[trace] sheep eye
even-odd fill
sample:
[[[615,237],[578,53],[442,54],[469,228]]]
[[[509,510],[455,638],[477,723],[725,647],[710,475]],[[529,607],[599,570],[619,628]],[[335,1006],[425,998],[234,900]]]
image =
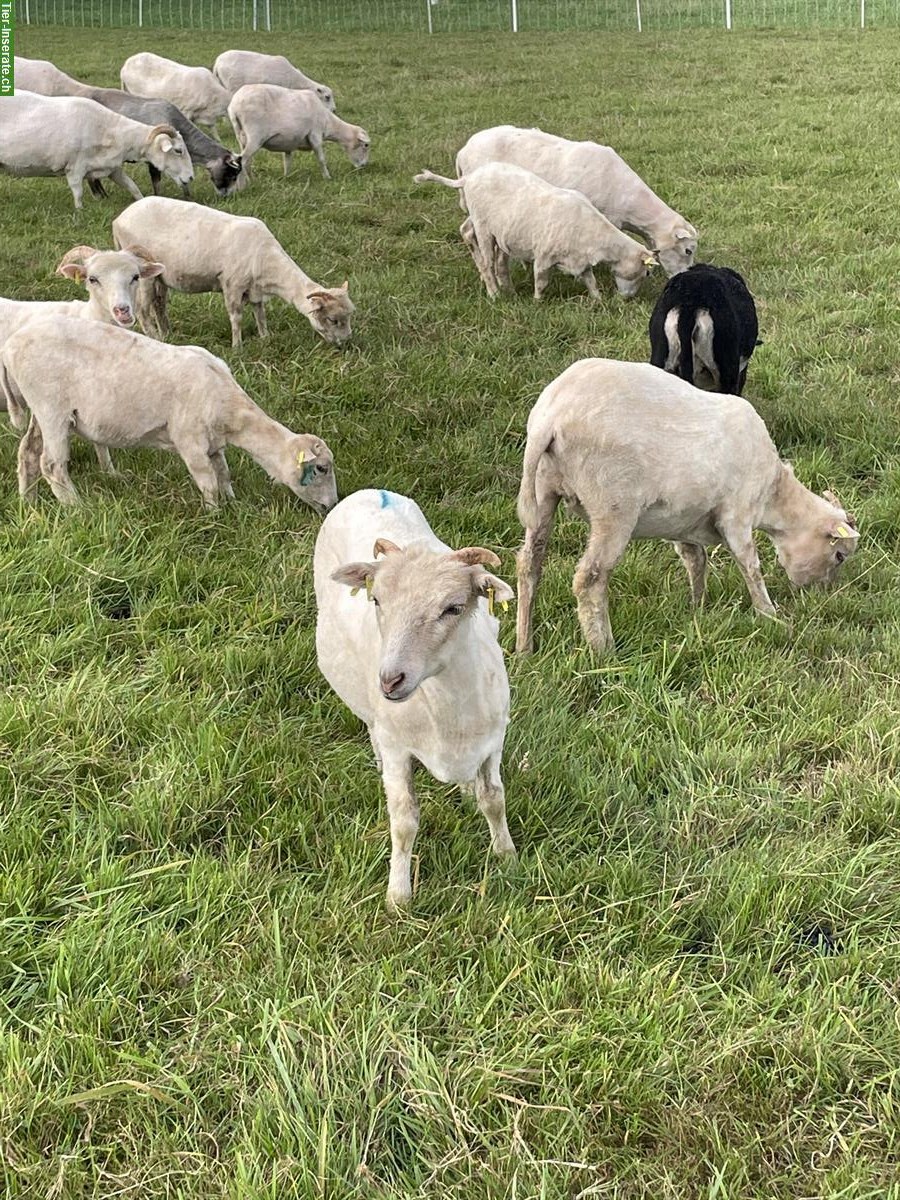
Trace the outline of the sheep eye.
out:
[[[174,153],[179,156],[183,155],[183,151],[181,148],[177,147],[173,147]]]
[[[93,276],[89,276],[88,278],[88,282],[92,284],[96,284],[99,282],[97,277]]]
[[[327,465],[323,464],[316,464],[315,469],[316,474],[321,476],[327,474],[329,469]]]
[[[692,249],[690,248],[685,248],[684,252],[686,256],[690,256],[692,253]]]
[[[846,552],[838,549],[835,553],[835,558],[837,563],[840,564],[845,560],[847,556]]]
[[[373,603],[376,607],[380,607],[380,605],[378,599],[373,595],[371,598]]]
[[[131,283],[135,283],[139,281],[139,274],[135,274],[132,278]]]
[[[441,619],[459,616],[463,612],[464,606],[456,604],[457,605],[451,605],[444,609],[441,615]]]

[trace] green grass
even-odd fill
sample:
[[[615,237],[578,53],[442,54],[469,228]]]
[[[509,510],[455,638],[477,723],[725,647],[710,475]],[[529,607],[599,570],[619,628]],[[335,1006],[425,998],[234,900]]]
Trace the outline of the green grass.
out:
[[[897,163],[900,155],[895,39],[871,36],[554,37],[263,39],[335,86],[341,113],[373,134],[372,167],[357,174],[333,146],[330,185],[303,155],[286,183],[276,156],[259,156],[256,184],[228,207],[263,217],[316,280],[350,283],[359,311],[353,347],[331,351],[291,309],[272,303],[270,340],[231,352],[221,297],[173,297],[174,336],[222,353],[253,397],[293,428],[321,433],[334,449],[342,492],[373,484],[415,495],[444,540],[497,548],[509,579],[520,534],[514,507],[527,412],[543,386],[579,356],[647,357],[646,323],[662,280],[637,301],[590,303],[572,281],[556,281],[544,306],[520,294],[490,305],[456,233],[460,215],[450,192],[411,184],[416,169],[444,169],[472,130],[509,119],[607,140],[702,231],[702,257],[743,270],[759,300],[762,337],[747,392],[805,483],[835,489],[860,518],[862,546],[836,592],[793,594],[767,546],[763,560],[781,622],[754,618],[735,565],[718,553],[706,610],[692,615],[680,563],[664,544],[634,546],[612,580],[616,658],[594,662],[578,631],[569,585],[586,533],[571,517],[559,523],[538,602],[535,657],[508,660],[514,697],[503,772],[519,865],[498,869],[471,801],[421,775],[422,820],[413,915],[396,921],[383,912],[388,830],[365,733],[316,673],[311,561],[318,520],[239,452],[231,453],[238,503],[208,515],[180,460],[148,451],[117,455],[127,480],[102,478],[86,445],[77,447],[72,472],[86,505],[64,513],[48,493],[28,512],[15,497],[15,436],[0,426],[0,614],[4,692],[0,701],[0,1155],[6,1197],[317,1198],[757,1200],[898,1198],[900,903],[900,675]],[[73,219],[66,183],[0,177],[6,296],[73,296],[52,267],[72,243],[108,244],[110,222],[127,199],[119,190]],[[230,44],[229,36],[20,30],[18,50],[102,83],[140,46],[203,63]]]

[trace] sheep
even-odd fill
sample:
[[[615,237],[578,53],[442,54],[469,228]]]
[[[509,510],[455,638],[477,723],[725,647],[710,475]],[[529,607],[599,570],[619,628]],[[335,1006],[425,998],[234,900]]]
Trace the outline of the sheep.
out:
[[[42,474],[61,504],[72,505],[80,501],[68,473],[69,445],[73,431],[91,442],[120,447],[148,446],[178,452],[201,492],[205,504],[213,508],[221,497],[234,498],[224,450],[229,443],[246,450],[271,478],[282,483],[321,514],[338,502],[332,455],[321,437],[294,433],[264,413],[237,384],[225,363],[200,347],[163,345],[122,329],[65,316],[37,316],[10,337],[0,352],[0,385],[10,411],[21,425],[26,405],[31,411],[31,421],[19,447],[19,494],[29,500]]]
[[[748,364],[758,342],[758,321],[753,298],[742,277],[732,269],[703,264],[697,264],[670,279],[655,306],[650,321],[651,363],[701,388],[723,393],[741,395],[745,384]]]
[[[283,173],[287,177],[292,151],[311,150],[315,154],[325,180],[330,178],[324,152],[324,141],[334,141],[340,143],[353,165],[360,169],[368,162],[370,138],[364,129],[344,121],[325,107],[314,92],[307,90],[299,91],[271,84],[251,84],[240,87],[230,102],[227,112],[239,142],[245,168],[248,172],[251,159],[260,148],[283,153]]]
[[[669,277],[690,266],[697,248],[698,234],[693,226],[660,199],[612,148],[588,141],[576,142],[536,129],[524,129],[506,125],[487,129],[473,135],[457,154],[456,176],[467,175],[488,161],[507,162],[527,168],[554,185],[579,191],[616,226],[646,236]]]
[[[216,59],[212,69],[213,74],[223,87],[233,94],[245,84],[269,83],[297,90],[313,90],[328,110],[334,111],[335,106],[334,94],[330,88],[313,80],[295,67],[283,55],[272,55],[243,50],[232,50],[221,53]]]
[[[48,97],[26,92],[18,92],[3,101],[3,119],[0,123],[0,169],[17,176],[50,176],[64,174],[72,194],[76,211],[82,208],[83,185],[86,178],[95,180],[108,176],[138,199],[142,197],[140,190],[124,171],[124,163],[137,160],[148,161],[180,183],[191,182],[193,170],[181,135],[169,124],[151,128],[111,112],[91,100],[80,97]]]
[[[127,207],[112,223],[113,241],[118,246],[140,243],[154,259],[164,263],[164,273],[141,287],[138,316],[144,330],[163,338],[169,329],[166,308],[167,288],[191,293],[221,291],[230,320],[233,346],[241,345],[241,315],[246,302],[252,305],[260,337],[266,337],[265,301],[274,295],[293,305],[326,341],[338,345],[350,339],[353,308],[346,281],[341,288],[326,288],[310,279],[286,253],[266,225],[256,218],[231,215],[192,203],[151,196]]]
[[[196,124],[209,126],[215,131],[217,120],[225,114],[232,92],[223,86],[206,67],[188,66],[149,52],[141,52],[127,58],[119,72],[123,91],[142,97],[162,98],[171,101],[184,113],[188,120]]]
[[[833,582],[841,564],[858,546],[854,519],[830,492],[819,497],[798,482],[789,464],[781,461],[764,423],[747,400],[705,392],[649,364],[587,359],[574,363],[544,390],[529,415],[518,511],[526,535],[518,557],[518,616],[516,650],[529,654],[532,649],[532,609],[554,516],[560,498],[590,523],[589,541],[573,579],[580,623],[589,645],[600,654],[613,646],[607,591],[610,574],[632,538],[663,538],[674,541],[687,570],[695,605],[704,598],[708,546],[724,543],[738,563],[755,609],[768,617],[775,614],[760,568],[752,532],[760,527],[775,544],[778,560],[795,586]]]
[[[125,328],[131,327],[135,321],[135,304],[140,278],[152,278],[163,270],[163,265],[147,260],[137,247],[119,251],[100,251],[88,246],[78,246],[67,252],[57,266],[56,273],[85,284],[88,294],[87,300],[54,301],[28,301],[0,299],[0,349],[13,333],[36,316],[61,315],[96,321]],[[106,446],[97,444],[95,450],[101,468],[109,474],[118,475]],[[0,410],[6,407],[4,399],[0,396]]]
[[[533,263],[535,300],[541,299],[554,267],[583,281],[592,299],[601,298],[592,269],[600,261],[611,266],[618,291],[625,297],[632,297],[657,261],[647,248],[617,229],[580,192],[557,187],[522,167],[500,162],[485,164],[455,181],[426,170],[414,176],[415,182],[435,182],[464,191],[469,215],[459,229],[491,298],[499,294],[500,286],[511,287],[508,268],[509,257]]]
[[[26,91],[52,97],[67,96],[80,96],[89,98],[90,86],[81,83],[65,73],[48,60],[29,59],[17,55],[14,59],[15,82],[17,92]]]
[[[152,126],[171,125],[181,134],[192,163],[204,166],[209,172],[217,194],[223,198],[231,194],[243,181],[241,174],[241,159],[225,146],[206,135],[174,104],[167,100],[139,97],[117,89],[94,87],[80,83],[61,71],[49,61],[15,58],[16,80],[19,89],[46,95],[68,95],[91,99],[128,118]],[[147,162],[153,193],[158,194],[161,173],[152,162]],[[103,191],[98,182],[93,181],[91,190]],[[182,192],[189,195],[189,183],[182,183]]]
[[[506,583],[485,569],[501,562],[490,550],[475,547],[453,550],[437,538],[414,500],[383,490],[366,489],[348,496],[324,519],[314,550],[314,582],[317,605],[316,645],[319,669],[346,705],[367,725],[386,794],[392,845],[387,905],[396,910],[411,899],[410,862],[419,816],[412,780],[414,763],[420,762],[440,781],[474,787],[477,803],[488,822],[494,852],[507,857],[516,854],[507,826],[500,766],[509,710],[509,687],[503,656],[497,640],[498,621],[492,614],[494,603],[504,604],[515,595]]]

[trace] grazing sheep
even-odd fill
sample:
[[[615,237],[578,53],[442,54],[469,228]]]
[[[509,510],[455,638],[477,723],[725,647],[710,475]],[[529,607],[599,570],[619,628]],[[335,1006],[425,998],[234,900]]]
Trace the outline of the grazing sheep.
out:
[[[161,125],[152,128],[114,113],[93,101],[82,97],[50,97],[21,91],[3,100],[3,118],[0,124],[0,169],[14,176],[46,176],[65,175],[77,209],[81,209],[84,181],[110,177],[137,199],[141,198],[140,189],[123,170],[125,162],[147,161],[180,183],[189,183],[193,178],[193,169],[182,138],[173,126]]]
[[[330,88],[313,80],[295,67],[284,56],[264,54],[245,50],[232,50],[221,53],[217,58],[212,69],[213,74],[223,87],[233,94],[245,84],[266,83],[299,90],[313,90],[329,110],[333,111],[335,107],[334,95]]]
[[[625,297],[633,297],[657,260],[648,249],[616,228],[579,192],[554,186],[525,168],[505,163],[487,163],[455,181],[426,170],[415,176],[415,182],[437,182],[463,191],[469,215],[459,230],[472,255],[490,297],[498,295],[501,286],[511,287],[508,264],[510,258],[534,263],[534,298],[540,301],[554,267],[581,280],[594,300],[601,298],[592,268],[601,262],[611,267],[618,291]]]
[[[651,363],[703,389],[741,396],[746,379],[747,365],[758,343],[758,321],[753,298],[742,277],[735,271],[706,264],[697,264],[669,280],[655,307],[650,320]]]
[[[461,177],[490,161],[511,163],[528,169],[554,185],[579,191],[616,226],[646,236],[667,274],[671,276],[690,267],[696,252],[698,235],[694,227],[660,199],[612,148],[592,142],[575,142],[535,129],[498,126],[474,134],[456,156],[456,174]]]
[[[90,87],[74,79],[47,60],[30,59],[16,55],[14,59],[15,83],[17,92],[25,91],[48,96],[80,96],[89,98]]]
[[[141,287],[138,316],[144,329],[163,338],[168,331],[166,304],[167,288],[190,293],[221,291],[231,324],[233,346],[241,345],[241,317],[245,303],[251,303],[260,337],[266,337],[265,301],[274,296],[291,304],[308,319],[315,331],[331,344],[342,344],[350,338],[353,308],[346,281],[341,288],[326,288],[309,278],[283,249],[266,225],[256,218],[230,215],[194,203],[150,196],[126,208],[112,223],[113,238],[116,245],[138,244],[164,265],[164,273]]]
[[[35,317],[7,340],[0,354],[0,391],[4,392],[11,416],[21,425],[26,405],[33,415],[19,449],[19,491],[29,499],[42,474],[61,504],[80,502],[68,473],[69,445],[73,432],[89,441],[115,447],[153,447],[179,453],[209,507],[234,496],[223,449],[230,444],[246,450],[271,478],[288,486],[298,497],[323,514],[338,501],[331,453],[320,437],[294,433],[265,414],[237,384],[225,363],[199,347],[166,345],[108,325],[55,315]]]
[[[613,646],[606,588],[612,571],[633,538],[672,539],[688,571],[694,604],[702,602],[709,546],[725,543],[739,565],[755,608],[766,616],[775,612],[762,576],[752,533],[761,528],[775,544],[778,560],[795,586],[833,581],[842,562],[856,550],[858,537],[853,519],[829,492],[820,498],[797,481],[789,464],[781,461],[764,424],[750,404],[735,396],[714,396],[646,364],[589,359],[576,362],[546,388],[531,411],[517,508],[526,536],[518,557],[518,652],[532,651],[532,608],[556,508],[561,498],[590,523],[590,540],[573,579],[580,623],[590,645],[600,653]]]
[[[347,497],[326,518],[317,538],[314,556],[314,577],[318,613],[316,636],[319,669],[343,701],[367,725],[386,792],[392,847],[387,904],[395,909],[411,899],[410,862],[419,816],[412,780],[414,763],[420,762],[441,782],[471,785],[490,829],[493,849],[498,855],[516,854],[507,826],[500,766],[509,706],[508,679],[491,608],[513,597],[512,588],[484,568],[500,564],[491,551],[472,547],[454,551],[435,536],[417,504],[407,497],[370,488]]]
[[[231,95],[206,67],[188,66],[150,52],[141,52],[126,59],[120,71],[122,90],[140,97],[165,99],[176,105],[192,123],[209,126],[215,131],[217,119],[225,115]]]
[[[283,172],[287,177],[292,152],[300,150],[313,151],[326,180],[330,178],[324,152],[324,141],[339,142],[356,168],[364,167],[368,161],[370,138],[364,129],[344,121],[324,106],[315,93],[309,90],[299,91],[271,84],[251,84],[240,87],[230,102],[227,111],[239,143],[245,168],[248,172],[252,157],[260,148],[283,153]]]

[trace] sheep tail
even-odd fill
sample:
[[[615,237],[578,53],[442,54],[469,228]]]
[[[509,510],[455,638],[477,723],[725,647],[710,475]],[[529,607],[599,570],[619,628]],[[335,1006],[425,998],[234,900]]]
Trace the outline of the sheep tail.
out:
[[[517,511],[520,522],[526,529],[533,528],[539,524],[541,511],[538,503],[536,487],[536,478],[541,459],[551,446],[555,435],[552,426],[546,426],[528,435],[523,462],[522,478],[517,501]]]
[[[28,419],[23,397],[10,376],[8,367],[2,355],[0,355],[0,395],[5,401],[11,424],[17,429],[21,430],[25,429]]]
[[[414,182],[420,183],[427,182],[436,182],[448,187],[456,189],[461,189],[464,185],[464,178],[453,179],[440,175],[428,170],[424,170],[414,176]]]

